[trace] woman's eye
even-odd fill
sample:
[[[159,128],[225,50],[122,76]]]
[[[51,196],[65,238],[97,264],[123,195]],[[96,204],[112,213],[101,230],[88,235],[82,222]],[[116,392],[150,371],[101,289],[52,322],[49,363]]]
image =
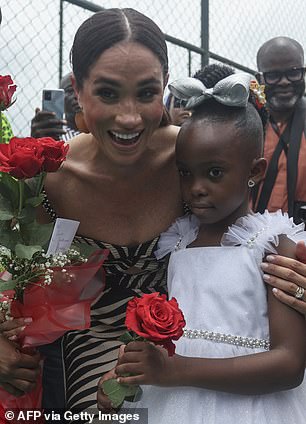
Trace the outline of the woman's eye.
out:
[[[116,93],[113,90],[105,88],[106,89],[101,89],[97,91],[98,96],[105,100],[115,100],[117,97]]]
[[[138,96],[141,101],[151,101],[153,97],[157,94],[157,91],[152,89],[145,89],[141,91]]]
[[[213,168],[209,170],[209,175],[210,177],[215,179],[217,178],[221,178],[223,175],[223,170],[222,170],[218,168]]]
[[[178,172],[181,177],[187,177],[191,175],[191,174],[188,170],[182,169],[178,169]]]

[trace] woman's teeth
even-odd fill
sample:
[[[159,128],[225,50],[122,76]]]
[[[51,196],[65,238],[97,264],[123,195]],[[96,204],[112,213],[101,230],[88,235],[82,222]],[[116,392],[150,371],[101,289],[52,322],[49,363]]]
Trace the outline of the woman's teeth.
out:
[[[126,145],[134,144],[137,141],[140,134],[140,132],[127,134],[119,133],[111,131],[110,133],[114,141],[121,144]]]

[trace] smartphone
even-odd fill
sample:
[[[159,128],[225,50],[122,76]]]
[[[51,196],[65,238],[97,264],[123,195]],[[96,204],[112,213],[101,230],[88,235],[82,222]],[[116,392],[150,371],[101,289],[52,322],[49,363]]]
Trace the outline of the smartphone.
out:
[[[42,110],[48,111],[50,112],[54,112],[59,120],[63,120],[64,110],[64,89],[44,89],[42,93]]]
[[[186,100],[181,100],[175,97],[174,96],[174,100],[173,107],[176,108],[184,108],[186,106],[187,102]]]

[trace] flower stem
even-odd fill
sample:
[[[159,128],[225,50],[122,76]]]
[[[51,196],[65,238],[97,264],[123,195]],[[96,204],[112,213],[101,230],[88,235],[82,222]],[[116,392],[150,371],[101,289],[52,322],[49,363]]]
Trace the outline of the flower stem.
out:
[[[0,144],[4,143],[3,142],[2,126],[2,113],[0,109]]]
[[[20,214],[23,207],[24,195],[24,184],[25,184],[23,180],[18,180],[19,196],[18,214],[18,215]]]
[[[36,191],[35,195],[37,198],[40,194],[43,188],[45,176],[46,176],[46,172],[43,172],[39,174],[38,183],[36,187]]]

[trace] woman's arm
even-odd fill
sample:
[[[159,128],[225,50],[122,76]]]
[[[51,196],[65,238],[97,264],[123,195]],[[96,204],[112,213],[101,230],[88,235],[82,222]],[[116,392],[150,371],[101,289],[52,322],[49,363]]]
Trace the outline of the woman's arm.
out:
[[[121,376],[128,372],[135,375],[132,377],[120,377],[120,382],[127,384],[148,384],[164,386],[190,386],[246,395],[267,393],[290,389],[297,386],[302,382],[304,374],[305,342],[305,322],[302,316],[292,309],[277,301],[269,288],[268,298],[269,306],[271,351],[232,358],[220,359],[192,358],[175,355],[172,359],[168,357],[166,351],[149,343],[131,342],[125,347],[125,352],[116,368],[116,374]]]
[[[283,256],[274,255],[270,255],[266,257],[267,262],[262,263],[262,268],[264,272],[264,281],[274,288],[273,293],[276,298],[282,302],[295,309],[306,317],[306,263],[301,263],[306,261],[306,247],[304,242],[298,242],[296,246],[296,256],[300,261]],[[299,299],[295,297],[298,287],[300,287],[305,290],[303,297]]]

